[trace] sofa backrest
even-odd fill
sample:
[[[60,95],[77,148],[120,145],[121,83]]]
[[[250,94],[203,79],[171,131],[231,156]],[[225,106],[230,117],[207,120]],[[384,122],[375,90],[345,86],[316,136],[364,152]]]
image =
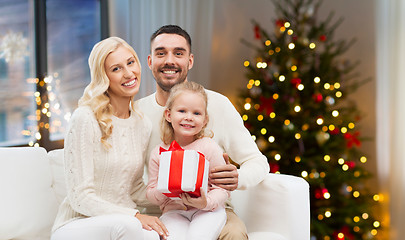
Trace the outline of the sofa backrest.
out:
[[[0,239],[49,239],[50,231],[58,208],[58,204],[53,190],[51,170],[47,153],[45,149],[40,147],[6,147],[0,149]]]

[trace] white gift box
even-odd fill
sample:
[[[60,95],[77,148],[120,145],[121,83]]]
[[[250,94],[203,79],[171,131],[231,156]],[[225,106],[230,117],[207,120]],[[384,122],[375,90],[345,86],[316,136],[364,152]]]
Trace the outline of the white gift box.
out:
[[[178,198],[180,193],[187,193],[194,197],[200,197],[200,189],[201,187],[206,194],[208,185],[208,180],[209,162],[205,159],[204,155],[194,150],[182,150],[181,148],[174,150],[161,152],[160,157],[159,171],[157,189],[165,195],[171,198]]]

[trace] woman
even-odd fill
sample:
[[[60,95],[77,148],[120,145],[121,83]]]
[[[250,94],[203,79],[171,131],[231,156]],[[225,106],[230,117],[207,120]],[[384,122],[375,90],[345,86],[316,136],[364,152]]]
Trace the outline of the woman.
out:
[[[86,88],[77,108],[71,117],[64,147],[65,174],[67,186],[67,196],[61,205],[53,227],[52,240],[77,239],[117,240],[122,239],[159,239],[159,235],[166,239],[168,230],[158,218],[141,214],[136,208],[138,204],[144,204],[146,187],[142,179],[146,147],[151,130],[151,123],[134,110],[133,98],[139,90],[141,78],[141,68],[136,52],[123,40],[117,37],[110,37],[96,44],[91,51],[89,58],[89,64],[91,75],[91,82]]]

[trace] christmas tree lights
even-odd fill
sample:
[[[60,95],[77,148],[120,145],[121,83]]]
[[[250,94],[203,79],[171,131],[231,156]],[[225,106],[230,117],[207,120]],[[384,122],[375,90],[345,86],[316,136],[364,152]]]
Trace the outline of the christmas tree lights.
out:
[[[246,60],[243,64],[247,71],[247,84],[241,95],[240,111],[246,126],[250,131],[260,150],[267,156],[272,172],[290,174],[303,177],[309,182],[311,191],[311,234],[313,240],[350,239],[375,239],[381,224],[373,215],[372,208],[377,202],[382,200],[382,196],[370,193],[365,184],[370,175],[363,167],[368,158],[358,150],[363,140],[357,123],[361,115],[354,104],[346,97],[362,84],[353,74],[356,64],[343,59],[342,55],[354,41],[334,40],[333,35],[341,20],[332,23],[331,17],[319,22],[316,16],[321,0],[274,0],[277,11],[282,14],[275,20],[274,31],[271,35],[257,22],[253,22],[256,43],[244,42],[256,50],[256,59]]]

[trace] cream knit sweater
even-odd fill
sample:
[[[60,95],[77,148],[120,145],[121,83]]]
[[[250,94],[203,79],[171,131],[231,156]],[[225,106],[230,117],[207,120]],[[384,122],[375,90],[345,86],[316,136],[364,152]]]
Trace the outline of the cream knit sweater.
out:
[[[146,187],[143,181],[144,157],[151,131],[151,124],[147,117],[142,117],[137,113],[132,112],[128,119],[122,119],[112,116],[113,131],[107,141],[112,147],[106,151],[100,140],[101,132],[93,112],[89,107],[79,107],[73,114],[70,121],[64,148],[65,175],[67,186],[67,195],[60,207],[53,227],[53,231],[67,223],[79,218],[109,214],[124,214],[134,216],[138,211],[136,207],[147,203],[146,196]]]

